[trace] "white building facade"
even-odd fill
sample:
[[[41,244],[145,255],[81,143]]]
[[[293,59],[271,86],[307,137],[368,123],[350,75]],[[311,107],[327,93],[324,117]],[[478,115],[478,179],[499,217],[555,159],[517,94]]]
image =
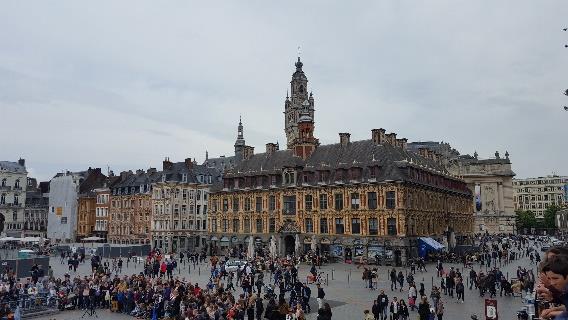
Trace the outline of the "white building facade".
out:
[[[71,172],[64,172],[56,175],[50,182],[49,205],[47,233],[47,237],[54,243],[66,243],[75,241],[76,237],[77,223],[77,203],[80,185],[86,177],[86,172],[73,173]]]
[[[568,206],[568,176],[562,176],[550,175],[552,176],[534,178],[518,179],[513,180],[515,210],[532,211],[537,218],[543,218],[546,210],[551,206],[563,207]]]
[[[0,232],[7,236],[11,236],[20,237],[24,226],[24,215],[26,199],[27,173],[24,159],[20,159],[16,162],[4,161],[0,161]]]

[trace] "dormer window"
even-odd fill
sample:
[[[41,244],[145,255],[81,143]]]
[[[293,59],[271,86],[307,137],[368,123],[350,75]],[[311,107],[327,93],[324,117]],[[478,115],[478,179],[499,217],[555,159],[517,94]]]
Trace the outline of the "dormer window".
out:
[[[187,183],[187,178],[188,178],[186,173],[183,173],[182,176],[182,183]]]
[[[378,175],[378,167],[376,166],[373,166],[369,167],[369,178],[374,179],[376,179]]]
[[[295,184],[296,176],[295,178],[296,173],[292,170],[285,170],[283,174],[283,180],[285,185],[288,185]]]
[[[161,178],[161,182],[166,182],[166,176],[164,173]]]

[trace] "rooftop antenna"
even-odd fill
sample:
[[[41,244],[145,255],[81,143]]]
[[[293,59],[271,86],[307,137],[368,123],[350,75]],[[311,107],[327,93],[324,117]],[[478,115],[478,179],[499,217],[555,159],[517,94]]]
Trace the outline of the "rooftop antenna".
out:
[[[301,48],[299,45],[297,48],[297,55],[299,59],[301,56]]]

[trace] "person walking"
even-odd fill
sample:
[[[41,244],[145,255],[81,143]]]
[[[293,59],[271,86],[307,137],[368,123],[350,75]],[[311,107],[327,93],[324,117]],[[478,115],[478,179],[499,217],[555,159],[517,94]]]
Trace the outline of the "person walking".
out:
[[[395,289],[397,289],[397,274],[395,269],[393,267],[390,272],[391,290],[392,292]]]
[[[431,313],[430,310],[430,306],[428,302],[427,297],[423,296],[422,295],[421,301],[419,304],[418,308],[419,320],[429,320],[429,317]]]
[[[317,286],[317,294],[318,312],[318,318],[319,316],[319,309],[321,309],[324,307],[325,299],[325,293],[323,288],[322,288],[320,283],[318,283]]]
[[[388,301],[388,297],[384,292],[384,290],[381,290],[381,291],[377,298],[379,304],[379,308],[380,320],[386,320],[387,318],[387,313],[389,304]]]
[[[436,312],[437,320],[443,320],[444,309],[444,305],[442,299],[438,299],[438,300],[435,306],[436,306],[435,310]]]
[[[409,287],[408,296],[409,306],[413,312],[416,306],[417,291],[415,286],[412,282]]]
[[[397,278],[400,290],[399,292],[402,292],[403,290],[404,284],[404,280],[405,278],[402,272],[403,271],[399,271]]]

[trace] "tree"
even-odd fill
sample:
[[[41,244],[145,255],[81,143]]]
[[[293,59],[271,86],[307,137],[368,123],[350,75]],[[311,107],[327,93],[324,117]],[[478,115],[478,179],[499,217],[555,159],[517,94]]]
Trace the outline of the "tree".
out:
[[[519,210],[517,211],[516,212],[516,218],[517,230],[521,230],[525,228],[527,229],[534,228],[538,227],[538,223],[534,213],[531,211],[525,211]]]
[[[552,229],[556,229],[556,213],[561,209],[558,207],[553,205],[546,209],[544,213],[544,219],[542,223],[544,228]]]

